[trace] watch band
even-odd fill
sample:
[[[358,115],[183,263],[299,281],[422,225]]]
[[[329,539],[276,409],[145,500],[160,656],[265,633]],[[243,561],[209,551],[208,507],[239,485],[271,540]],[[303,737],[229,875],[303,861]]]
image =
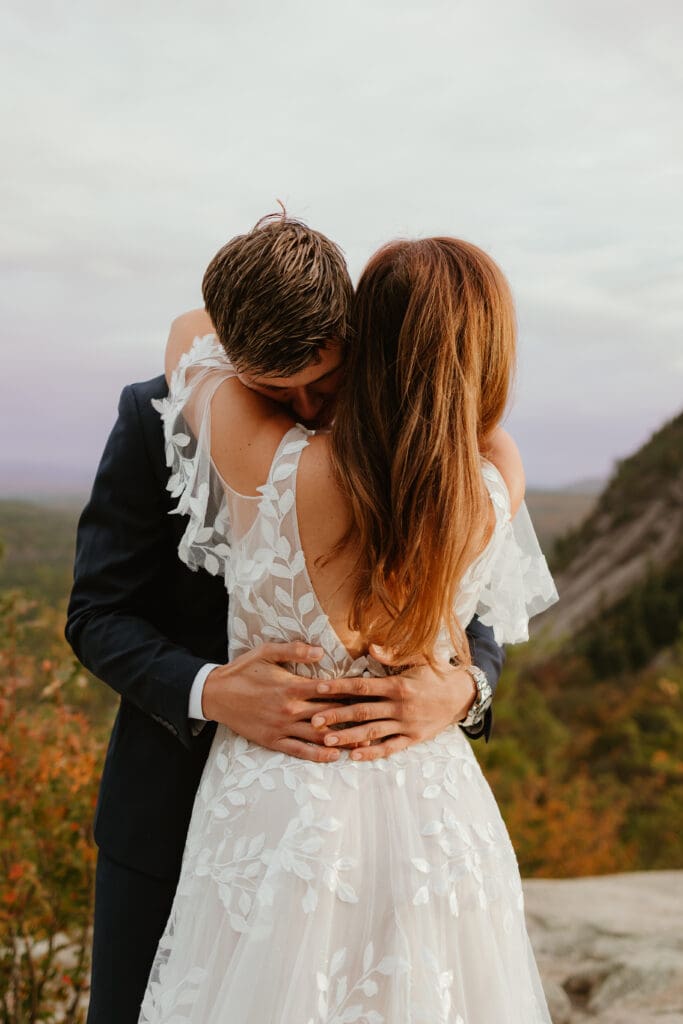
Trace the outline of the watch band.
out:
[[[470,675],[475,684],[477,692],[473,703],[464,719],[456,723],[465,728],[470,728],[480,723],[491,703],[493,698],[493,692],[484,671],[474,665],[460,666]]]

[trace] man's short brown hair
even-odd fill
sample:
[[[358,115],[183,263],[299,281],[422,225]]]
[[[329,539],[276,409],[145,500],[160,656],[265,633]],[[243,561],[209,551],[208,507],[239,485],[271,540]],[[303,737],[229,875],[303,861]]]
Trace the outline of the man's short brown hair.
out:
[[[318,361],[320,348],[331,342],[344,342],[348,331],[353,288],[342,252],[332,241],[299,220],[288,218],[284,212],[262,218],[249,233],[232,238],[213,258],[205,273],[202,287],[205,306],[227,355],[236,368],[264,375],[289,376]]]

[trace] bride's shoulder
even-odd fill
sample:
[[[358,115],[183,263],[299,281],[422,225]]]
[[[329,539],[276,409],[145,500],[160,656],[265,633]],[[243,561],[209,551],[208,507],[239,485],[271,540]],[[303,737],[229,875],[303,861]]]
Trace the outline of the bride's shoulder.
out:
[[[510,498],[511,514],[514,515],[524,499],[526,482],[524,467],[519,449],[516,443],[509,433],[501,427],[497,427],[490,436],[482,453],[484,457],[498,470],[507,488]]]
[[[211,411],[211,447],[212,457],[223,479],[238,493],[253,495],[258,493],[258,487],[266,481],[274,457],[282,439],[295,423],[284,407],[255,392],[234,377],[221,384],[213,397]]]
[[[202,307],[186,311],[180,314],[173,319],[171,327],[171,331],[199,331],[202,335],[210,333],[215,333],[215,329],[210,317],[206,309]]]
[[[171,324],[167,341],[165,356],[165,373],[168,381],[170,380],[172,373],[178,364],[182,355],[190,349],[195,338],[216,333],[211,319],[204,308],[187,311],[174,318]]]

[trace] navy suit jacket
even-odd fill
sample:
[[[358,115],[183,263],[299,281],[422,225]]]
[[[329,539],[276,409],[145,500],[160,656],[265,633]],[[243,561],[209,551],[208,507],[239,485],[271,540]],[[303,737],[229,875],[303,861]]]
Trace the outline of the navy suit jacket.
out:
[[[121,698],[106,757],[95,818],[96,844],[113,860],[159,878],[177,879],[195,793],[216,728],[209,722],[194,736],[188,718],[189,693],[196,673],[206,662],[224,663],[227,659],[227,597],[222,579],[188,569],[178,558],[177,548],[187,520],[169,513],[174,503],[166,489],[167,477],[161,419],[150,402],[167,394],[166,380],[162,377],[125,387],[121,395],[117,421],[105,447],[89,500],[79,520],[73,585],[65,634],[76,655],[89,670],[119,693]],[[493,640],[492,631],[476,620],[467,628],[474,660],[486,673],[494,689],[503,663],[503,651]],[[491,715],[489,711],[481,728],[470,735],[490,735]]]

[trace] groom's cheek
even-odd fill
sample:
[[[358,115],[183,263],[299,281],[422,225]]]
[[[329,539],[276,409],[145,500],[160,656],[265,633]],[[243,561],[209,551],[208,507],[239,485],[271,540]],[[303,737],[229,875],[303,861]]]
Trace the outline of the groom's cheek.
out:
[[[323,403],[316,419],[316,427],[323,428],[330,426],[333,420],[336,406],[337,394],[334,392],[323,397]]]

